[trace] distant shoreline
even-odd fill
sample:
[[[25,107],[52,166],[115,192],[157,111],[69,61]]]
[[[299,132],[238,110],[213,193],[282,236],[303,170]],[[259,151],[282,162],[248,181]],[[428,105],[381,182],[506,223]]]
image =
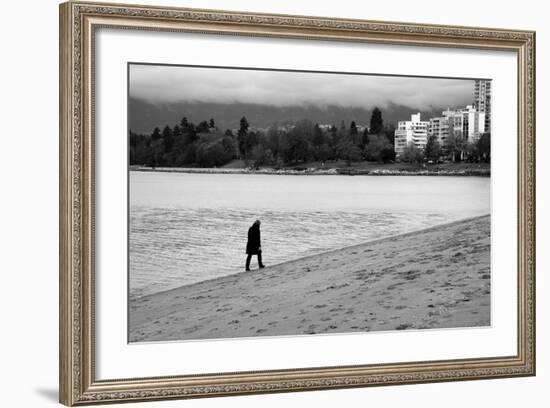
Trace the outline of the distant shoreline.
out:
[[[179,173],[196,174],[231,174],[286,175],[337,175],[358,176],[362,175],[379,176],[467,176],[490,177],[491,173],[490,169],[482,168],[450,169],[429,168],[407,169],[385,169],[380,167],[376,168],[329,168],[325,169],[321,168],[308,168],[298,169],[286,168],[282,169],[266,168],[252,169],[254,168],[204,168],[160,167],[130,166],[129,171],[152,172]]]

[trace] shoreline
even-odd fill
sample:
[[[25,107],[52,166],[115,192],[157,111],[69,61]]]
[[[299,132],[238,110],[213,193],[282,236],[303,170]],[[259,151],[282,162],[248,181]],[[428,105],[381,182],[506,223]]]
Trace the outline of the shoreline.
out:
[[[466,222],[480,220],[486,217],[490,217],[490,214],[485,214],[461,219],[411,231],[396,234],[374,239],[357,244],[334,249],[317,254],[309,255],[289,260],[268,266],[271,268],[280,267],[299,262],[308,261],[311,259],[316,258],[322,255],[328,255],[346,250],[351,250],[368,245],[381,244],[388,241],[400,238],[406,238],[410,236],[422,233],[426,233],[446,227],[451,227]],[[208,282],[215,282],[230,277],[236,277],[253,273],[255,270],[249,271],[241,271],[227,275],[206,279],[202,281],[179,286],[175,288],[164,290],[146,295],[140,296],[129,300],[131,302],[148,297],[152,297],[174,291],[176,291],[198,285],[204,284]]]
[[[277,264],[258,271],[241,272],[211,279],[130,300],[129,342],[147,341],[182,340],[326,333],[454,327],[474,327],[490,325],[490,215],[483,215],[371,241]],[[347,310],[339,320],[341,310]]]
[[[128,171],[149,172],[182,173],[193,174],[238,174],[261,175],[334,175],[357,176],[365,175],[374,176],[449,176],[466,177],[470,176],[485,177],[490,177],[491,173],[490,169],[482,169],[442,170],[420,168],[416,170],[403,170],[378,168],[372,169],[350,168],[333,168],[327,169],[313,168],[309,168],[297,170],[288,168],[284,169],[264,168],[257,169],[247,168],[206,168],[160,167],[130,166]]]

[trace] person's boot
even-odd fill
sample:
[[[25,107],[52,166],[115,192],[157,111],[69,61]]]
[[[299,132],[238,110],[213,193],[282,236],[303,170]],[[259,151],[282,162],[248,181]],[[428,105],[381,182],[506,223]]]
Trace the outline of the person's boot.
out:
[[[260,266],[259,264],[259,269],[265,268],[265,265],[261,264]]]

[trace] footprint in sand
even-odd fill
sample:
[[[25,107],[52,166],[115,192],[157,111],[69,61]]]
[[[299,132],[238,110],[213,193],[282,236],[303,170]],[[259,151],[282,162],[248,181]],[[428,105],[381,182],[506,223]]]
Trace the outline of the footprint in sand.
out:
[[[189,328],[184,330],[185,335],[186,334],[190,334],[198,330],[201,326],[193,326]]]

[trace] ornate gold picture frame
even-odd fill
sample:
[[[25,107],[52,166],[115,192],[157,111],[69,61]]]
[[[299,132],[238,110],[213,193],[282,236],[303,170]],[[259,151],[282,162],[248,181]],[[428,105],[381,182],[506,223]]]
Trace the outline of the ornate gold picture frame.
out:
[[[95,3],[72,1],[60,5],[60,253],[60,332],[60,402],[69,406],[95,403],[124,402],[295,391],[527,376],[535,375],[535,32],[526,31],[296,16],[257,14],[222,11]],[[95,310],[95,242],[94,229],[96,180],[95,175],[95,63],[94,59],[96,30],[106,27],[111,29],[230,35],[240,37],[262,37],[392,45],[407,45],[514,52],[517,57],[517,179],[509,182],[517,184],[517,352],[512,355],[458,359],[378,364],[363,364],[359,361],[354,365],[198,374],[105,379],[96,377]]]

